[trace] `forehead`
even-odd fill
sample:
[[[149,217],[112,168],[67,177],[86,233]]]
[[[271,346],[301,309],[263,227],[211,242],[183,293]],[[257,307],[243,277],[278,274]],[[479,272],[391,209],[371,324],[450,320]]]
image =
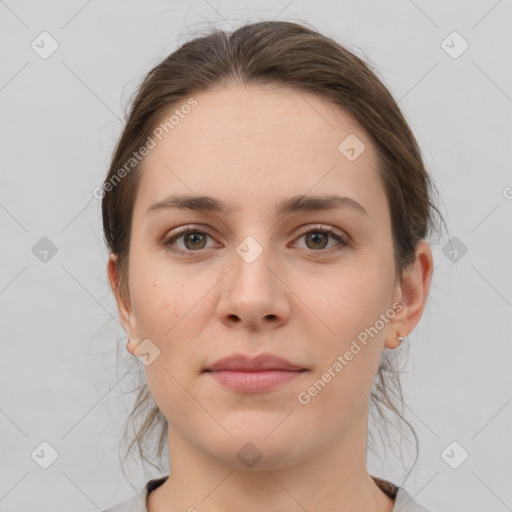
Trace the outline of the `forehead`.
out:
[[[337,193],[353,197],[370,209],[385,206],[382,186],[377,171],[377,160],[375,150],[367,134],[350,115],[314,94],[301,92],[285,87],[272,85],[255,87],[235,86],[214,89],[192,95],[196,103],[194,107],[181,109],[190,98],[185,99],[163,115],[157,136],[153,135],[155,146],[143,160],[142,173],[135,208],[140,215],[146,207],[175,192],[220,197],[243,208],[244,204],[275,204],[276,199],[313,192],[318,193]],[[351,148],[355,149],[357,158],[353,159],[354,151],[347,153]]]

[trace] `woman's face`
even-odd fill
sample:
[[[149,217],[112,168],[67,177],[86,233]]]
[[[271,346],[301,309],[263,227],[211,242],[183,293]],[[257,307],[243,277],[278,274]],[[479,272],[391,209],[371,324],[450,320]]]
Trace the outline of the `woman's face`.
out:
[[[385,191],[377,173],[377,154],[365,132],[349,117],[317,97],[277,87],[233,87],[193,95],[198,104],[175,119],[179,119],[146,155],[133,212],[128,274],[130,304],[121,305],[123,322],[132,339],[127,348],[136,355],[146,353],[145,371],[154,400],[168,421],[171,443],[191,446],[218,462],[235,467],[279,468],[305,459],[311,455],[357,439],[366,442],[367,404],[384,345],[394,348],[398,333],[396,303],[401,301],[400,286],[395,279],[390,216]],[[257,387],[240,389],[228,387],[212,372],[203,371],[218,360],[237,353],[252,357],[265,352],[286,359],[304,371],[273,373],[290,377],[272,388],[264,388],[262,375],[241,374],[241,386],[254,379]],[[172,197],[188,196],[182,207],[161,203]],[[333,194],[350,200],[322,202]],[[221,204],[225,210],[201,207]],[[180,236],[188,226],[192,232]]]

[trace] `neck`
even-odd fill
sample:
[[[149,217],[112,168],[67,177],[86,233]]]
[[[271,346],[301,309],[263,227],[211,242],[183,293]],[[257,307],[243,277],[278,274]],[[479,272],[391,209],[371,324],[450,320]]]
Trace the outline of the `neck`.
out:
[[[327,442],[310,456],[301,458],[299,463],[285,467],[262,469],[240,469],[218,462],[188,442],[169,423],[169,459],[172,470],[168,479],[158,488],[149,494],[147,504],[149,512],[173,512],[181,511],[222,512],[236,508],[248,512],[292,510],[314,512],[337,512],[341,510],[387,512],[392,512],[394,500],[386,495],[377,485],[366,469],[366,430],[361,428],[360,422],[354,421],[347,431],[333,442]]]

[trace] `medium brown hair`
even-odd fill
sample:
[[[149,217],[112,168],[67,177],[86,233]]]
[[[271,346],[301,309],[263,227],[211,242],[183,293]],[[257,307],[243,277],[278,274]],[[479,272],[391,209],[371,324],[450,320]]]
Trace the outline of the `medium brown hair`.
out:
[[[102,209],[104,235],[109,251],[117,255],[119,294],[127,301],[129,296],[127,276],[132,214],[141,171],[140,162],[119,179],[119,171],[147,141],[163,117],[195,93],[236,84],[247,86],[280,85],[301,92],[312,93],[351,115],[366,132],[375,146],[378,157],[378,173],[384,185],[391,216],[395,268],[397,278],[414,260],[418,242],[428,237],[433,231],[435,213],[442,221],[442,216],[432,200],[435,189],[424,166],[417,142],[393,97],[367,63],[339,43],[302,24],[282,21],[264,21],[245,25],[231,32],[214,29],[185,43],[153,68],[143,80],[134,99],[122,133],[117,143],[103,188]],[[418,454],[418,440],[413,428],[403,415],[403,402],[399,371],[395,368],[396,350],[384,351],[371,393],[370,419],[378,419],[386,425],[386,416],[390,411],[404,421],[413,433],[416,443],[416,461]],[[153,400],[144,376],[139,375],[138,395],[126,425],[125,438],[130,421],[141,420],[128,447],[125,458],[136,444],[140,457],[156,467],[147,456],[144,440],[151,430],[158,429],[157,454],[161,460],[167,432],[167,421]],[[369,431],[369,446],[373,451],[373,435]],[[154,442],[148,445],[154,450]]]

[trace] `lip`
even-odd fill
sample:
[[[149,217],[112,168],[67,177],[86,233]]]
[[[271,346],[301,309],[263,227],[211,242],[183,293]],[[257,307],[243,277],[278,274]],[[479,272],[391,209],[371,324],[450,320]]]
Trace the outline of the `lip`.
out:
[[[260,393],[272,390],[289,382],[301,376],[307,370],[287,360],[272,354],[261,354],[255,357],[250,357],[243,354],[237,354],[220,359],[212,365],[202,371],[225,387],[241,393]]]
[[[206,367],[204,371],[235,371],[250,372],[270,370],[296,371],[305,369],[285,359],[270,353],[263,353],[255,357],[251,357],[244,354],[236,354],[225,357]]]

